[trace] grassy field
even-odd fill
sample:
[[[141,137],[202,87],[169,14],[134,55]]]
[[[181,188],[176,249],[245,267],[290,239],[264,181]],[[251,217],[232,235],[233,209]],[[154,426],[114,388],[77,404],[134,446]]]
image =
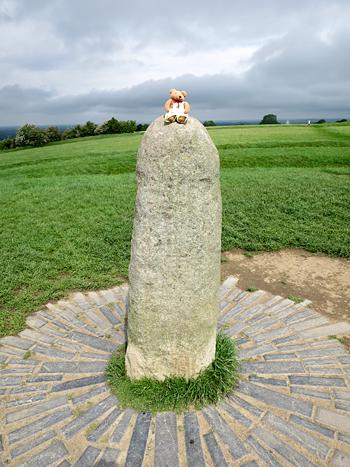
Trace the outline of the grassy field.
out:
[[[107,287],[127,278],[135,193],[135,174],[136,154],[142,135],[131,134],[88,138],[55,144],[41,148],[13,151],[0,153],[0,199],[1,207],[0,254],[0,335],[15,333],[23,328],[26,313],[33,311],[49,300],[57,299],[67,294],[69,290]],[[210,133],[220,152],[223,205],[223,250],[238,247],[253,251],[298,247],[335,256],[350,257],[350,125],[334,124],[330,125],[247,126],[211,128]]]

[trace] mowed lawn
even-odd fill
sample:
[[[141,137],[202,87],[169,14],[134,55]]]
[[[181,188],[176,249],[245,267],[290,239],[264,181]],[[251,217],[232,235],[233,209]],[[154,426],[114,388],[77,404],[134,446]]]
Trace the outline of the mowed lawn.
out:
[[[70,290],[107,287],[124,281],[127,277],[136,186],[135,171],[137,150],[142,134],[131,134],[80,139],[39,148],[0,153],[0,201],[1,205],[0,258],[0,335],[15,333],[24,328],[26,314],[35,310],[48,301],[65,296]],[[212,128],[210,133],[220,152],[223,205],[223,227],[222,250],[238,247],[248,250],[275,250],[291,247],[301,247],[313,252],[320,252],[335,256],[350,257],[350,125],[331,125],[245,126]]]

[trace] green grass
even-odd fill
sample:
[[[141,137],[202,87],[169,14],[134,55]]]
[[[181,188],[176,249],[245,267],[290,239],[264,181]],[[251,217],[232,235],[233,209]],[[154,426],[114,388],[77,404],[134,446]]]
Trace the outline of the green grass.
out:
[[[209,404],[215,404],[228,393],[234,389],[238,376],[238,363],[234,341],[223,334],[218,334],[217,338],[215,359],[209,367],[203,371],[195,378],[187,380],[183,378],[176,377],[168,378],[161,382],[154,379],[145,378],[140,380],[132,380],[126,376],[125,361],[125,347],[120,348],[111,358],[106,369],[107,380],[113,392],[118,398],[121,407],[131,407],[138,411],[158,412],[171,410],[179,413],[192,407],[198,409]]]
[[[15,333],[23,329],[26,315],[50,300],[60,299],[73,289],[96,289],[117,284],[127,279],[136,185],[135,168],[137,151],[142,135],[130,134],[87,138],[49,145],[45,147],[2,152],[0,158],[0,336]],[[223,250],[239,247],[249,252],[297,247],[334,256],[350,257],[350,124],[328,125],[248,126],[211,128],[210,133],[219,150],[221,161],[221,180],[223,204],[223,225],[222,246]]]

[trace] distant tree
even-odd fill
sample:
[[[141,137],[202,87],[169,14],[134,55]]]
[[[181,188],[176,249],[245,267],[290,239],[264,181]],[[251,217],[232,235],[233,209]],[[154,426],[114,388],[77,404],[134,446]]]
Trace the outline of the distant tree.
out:
[[[58,127],[52,126],[50,128],[49,126],[46,130],[45,129],[48,141],[48,142],[52,142],[59,141],[62,139],[62,135]]]
[[[347,122],[347,119],[343,118],[344,119],[337,120],[336,123],[340,123]]]
[[[130,133],[136,131],[136,121],[132,120],[122,121],[117,120],[117,119],[113,117],[102,124],[95,130],[95,134],[109,134]]]
[[[136,127],[136,131],[144,131],[148,128],[149,124],[137,124]]]
[[[89,136],[93,136],[98,125],[91,121],[87,121],[85,124],[80,126],[80,136],[82,137]]]
[[[277,116],[274,114],[266,114],[261,121],[260,124],[279,124],[278,119],[277,121]]]
[[[0,140],[0,150],[12,149],[15,148],[16,144],[15,143],[15,139],[13,138],[5,138],[7,139]]]
[[[48,142],[48,138],[45,130],[39,128],[35,125],[30,124],[26,124],[17,129],[15,140],[15,143],[17,147],[30,146],[35,147],[44,145]]]
[[[326,123],[326,120],[325,119],[321,119],[316,122],[317,124],[321,124]]]
[[[216,123],[212,120],[207,120],[203,122],[203,124],[205,127],[216,126]]]
[[[67,140],[65,139],[70,139],[77,138],[77,132],[76,127],[71,127],[73,128],[69,128],[65,129],[63,133],[62,134],[62,139]]]

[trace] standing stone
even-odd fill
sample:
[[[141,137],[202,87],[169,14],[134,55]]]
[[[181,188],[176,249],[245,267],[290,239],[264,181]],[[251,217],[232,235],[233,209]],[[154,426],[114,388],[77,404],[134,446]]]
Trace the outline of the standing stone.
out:
[[[221,201],[218,152],[204,126],[197,119],[189,118],[186,125],[174,124],[165,125],[162,117],[158,117],[145,132],[139,151],[137,165],[137,191],[129,273],[129,294],[128,339],[126,358],[127,375],[133,379],[148,377],[160,380],[170,376],[194,377],[211,363],[215,357],[216,329],[219,310],[219,295],[221,252]]]

